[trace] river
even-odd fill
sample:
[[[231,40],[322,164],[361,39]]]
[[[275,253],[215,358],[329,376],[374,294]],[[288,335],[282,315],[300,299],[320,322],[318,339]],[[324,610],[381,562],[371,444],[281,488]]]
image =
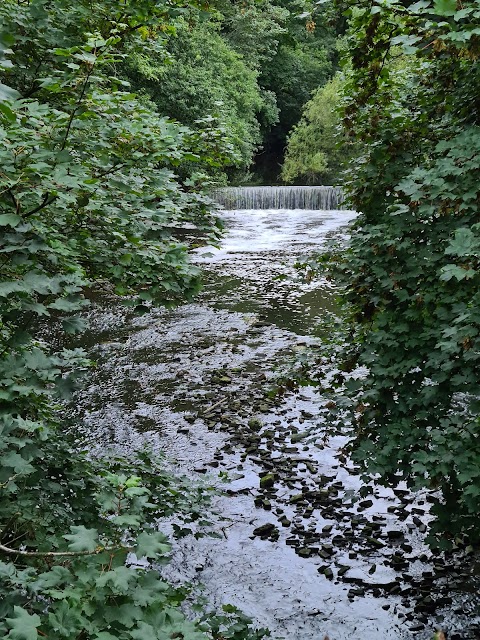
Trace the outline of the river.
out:
[[[423,542],[428,522],[428,495],[370,487],[366,496],[360,497],[361,482],[342,450],[347,438],[341,431],[328,432],[324,418],[327,400],[312,385],[284,391],[280,396],[269,393],[287,364],[318,343],[323,320],[335,311],[335,286],[327,280],[301,281],[294,266],[300,257],[325,246],[332,239],[344,238],[354,214],[348,211],[250,210],[224,212],[227,232],[220,248],[197,248],[194,259],[205,272],[205,289],[196,301],[173,310],[157,309],[140,318],[116,304],[96,304],[89,313],[91,329],[84,339],[98,365],[90,381],[76,399],[84,424],[82,437],[93,446],[135,449],[146,443],[166,455],[173,469],[225,490],[215,501],[217,538],[184,538],[175,543],[173,561],[165,571],[171,581],[201,583],[206,597],[215,606],[230,602],[271,630],[273,637],[291,640],[350,640],[357,637],[369,640],[430,639],[437,628],[447,629],[451,640],[479,639],[475,566],[462,552],[446,557],[432,554]]]

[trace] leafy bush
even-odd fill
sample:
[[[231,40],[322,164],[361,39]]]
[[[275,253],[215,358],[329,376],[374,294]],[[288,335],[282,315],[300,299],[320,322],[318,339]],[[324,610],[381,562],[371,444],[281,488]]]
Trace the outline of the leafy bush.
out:
[[[437,519],[432,529],[432,543],[464,533],[478,540],[480,503],[479,397],[480,357],[478,338],[480,331],[479,263],[480,227],[478,221],[480,153],[479,93],[480,2],[471,0],[459,7],[454,0],[419,1],[412,5],[394,2],[385,4],[348,3],[351,25],[348,42],[352,73],[347,85],[343,124],[362,150],[362,156],[351,168],[349,185],[353,206],[361,213],[353,231],[351,250],[344,265],[352,314],[357,333],[353,363],[363,364],[370,370],[365,381],[350,383],[357,425],[356,457],[370,473],[379,473],[383,482],[394,484],[403,479],[411,485],[440,489],[442,497],[434,509]]]

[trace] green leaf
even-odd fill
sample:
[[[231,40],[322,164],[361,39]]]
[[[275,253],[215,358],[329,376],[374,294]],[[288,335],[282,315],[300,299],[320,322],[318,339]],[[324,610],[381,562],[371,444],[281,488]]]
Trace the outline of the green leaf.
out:
[[[171,547],[166,536],[159,532],[154,532],[150,533],[144,532],[138,536],[136,545],[134,551],[138,558],[145,557],[151,559],[157,558],[160,555],[165,555],[171,551]]]
[[[437,15],[446,16],[452,16],[455,14],[457,7],[457,0],[435,0],[434,5],[434,10]]]
[[[96,580],[97,587],[100,588],[110,585],[113,592],[123,594],[129,591],[131,583],[136,580],[136,576],[135,571],[124,566],[121,566],[104,573]]]
[[[466,279],[469,279],[475,276],[476,274],[475,270],[469,269],[465,269],[457,265],[449,264],[442,268],[441,272],[440,279],[444,281],[449,281],[452,279],[459,281]]]
[[[16,115],[5,103],[1,102],[0,103],[0,112],[10,124],[16,122]]]
[[[37,629],[41,624],[41,620],[39,616],[35,614],[31,615],[23,608],[18,606],[14,606],[14,617],[6,619],[7,626],[11,629],[6,637],[12,640],[36,640],[39,636]]]
[[[62,637],[70,638],[75,636],[84,629],[84,623],[86,622],[76,609],[70,606],[66,601],[62,600],[55,607],[54,611],[50,612],[48,616],[49,622],[55,632],[59,634]]]
[[[448,255],[455,255],[460,257],[465,256],[476,255],[478,252],[478,248],[480,245],[480,241],[470,228],[461,228],[456,230],[454,238],[444,252]]]
[[[92,552],[98,547],[98,532],[96,528],[88,529],[81,525],[79,526],[74,526],[70,527],[71,534],[67,534],[63,536],[66,540],[71,542],[68,546],[69,550],[76,552],[81,552],[85,551]]]
[[[62,325],[65,332],[69,334],[82,333],[87,327],[87,322],[83,318],[77,317],[70,317],[62,319]]]
[[[10,450],[7,454],[3,455],[0,459],[1,466],[13,469],[14,473],[17,475],[28,475],[34,472],[35,468],[24,458],[19,454]]]
[[[20,93],[14,89],[0,82],[0,102],[9,101],[13,101],[21,97]]]
[[[158,640],[157,634],[155,630],[151,625],[141,622],[135,629],[130,632],[131,638],[134,640]]]
[[[0,226],[10,226],[15,228],[16,227],[22,222],[22,218],[19,216],[15,214],[0,214]]]

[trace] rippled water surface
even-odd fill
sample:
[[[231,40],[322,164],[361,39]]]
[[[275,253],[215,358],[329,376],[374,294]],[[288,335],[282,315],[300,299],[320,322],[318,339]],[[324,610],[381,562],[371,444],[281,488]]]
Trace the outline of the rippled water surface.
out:
[[[324,419],[326,400],[311,386],[275,397],[268,394],[278,372],[294,355],[317,343],[324,317],[335,310],[335,286],[326,280],[301,283],[294,265],[301,257],[324,248],[330,239],[342,239],[354,214],[344,211],[225,211],[227,233],[220,248],[198,248],[194,259],[205,271],[205,289],[197,301],[174,310],[157,309],[139,319],[114,304],[97,305],[91,312],[92,329],[85,339],[99,365],[93,379],[77,400],[85,421],[85,435],[100,447],[109,444],[135,449],[146,442],[167,455],[174,469],[227,490],[216,500],[218,540],[185,538],[176,544],[174,559],[167,572],[171,580],[201,583],[211,604],[233,603],[272,631],[273,637],[291,640],[322,640],[327,633],[331,640],[430,638],[437,626],[451,629],[451,639],[475,638],[475,595],[474,562],[459,555],[446,561],[431,554],[422,542],[428,519],[428,496],[371,487],[369,495],[360,497],[361,482],[342,453],[345,436],[339,433],[326,437]]]

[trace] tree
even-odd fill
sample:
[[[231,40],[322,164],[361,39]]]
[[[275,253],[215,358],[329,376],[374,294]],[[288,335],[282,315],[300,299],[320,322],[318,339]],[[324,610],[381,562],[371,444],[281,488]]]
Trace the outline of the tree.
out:
[[[317,90],[311,100],[305,105],[302,118],[289,135],[288,144],[281,176],[283,180],[289,183],[299,182],[309,184],[339,184],[342,165],[347,161],[347,147],[341,144],[341,135],[339,131],[340,118],[338,113],[342,81],[338,75],[323,87]]]
[[[192,128],[196,128],[197,122],[208,114],[217,118],[225,128],[227,138],[237,155],[236,165],[245,170],[251,163],[254,152],[261,141],[259,119],[263,118],[268,122],[274,122],[278,114],[270,98],[262,94],[257,82],[258,72],[227,44],[218,31],[218,25],[213,21],[194,21],[192,25],[183,19],[175,20],[175,35],[170,38],[165,50],[132,59],[128,67],[127,77],[137,89],[143,91],[155,104],[159,112],[173,118]]]
[[[476,541],[480,536],[480,471],[478,382],[480,374],[478,339],[480,332],[479,264],[480,230],[478,220],[480,152],[479,35],[480,3],[476,0],[464,2],[460,8],[454,0],[423,1],[415,3],[347,3],[351,22],[348,43],[352,72],[347,86],[343,122],[349,137],[357,142],[363,154],[350,171],[349,187],[353,206],[361,213],[354,228],[351,246],[344,265],[353,324],[357,336],[354,349],[347,354],[344,367],[347,372],[357,363],[369,368],[365,380],[348,382],[356,427],[355,456],[369,473],[380,474],[382,482],[394,484],[404,479],[410,486],[438,489],[442,496],[433,507],[437,519],[431,534],[432,544],[464,533]]]

